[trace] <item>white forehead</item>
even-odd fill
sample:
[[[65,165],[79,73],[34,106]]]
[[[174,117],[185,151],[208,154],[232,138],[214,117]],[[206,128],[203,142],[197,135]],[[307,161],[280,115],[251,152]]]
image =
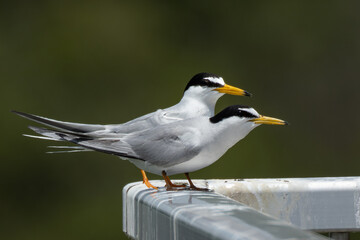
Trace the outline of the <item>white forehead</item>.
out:
[[[246,111],[256,116],[260,116],[260,114],[253,108],[239,108],[240,111]]]
[[[222,77],[207,77],[203,79],[205,79],[209,80],[209,81],[223,85],[225,84],[225,83]]]

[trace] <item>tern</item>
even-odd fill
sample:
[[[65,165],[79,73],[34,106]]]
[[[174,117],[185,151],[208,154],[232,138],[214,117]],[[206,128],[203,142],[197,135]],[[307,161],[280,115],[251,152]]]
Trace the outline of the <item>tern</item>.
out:
[[[13,111],[19,115],[52,127],[60,130],[93,137],[118,137],[122,135],[141,131],[161,125],[183,120],[201,116],[208,117],[214,116],[215,105],[218,99],[225,94],[244,96],[251,96],[250,92],[225,84],[223,78],[211,73],[198,73],[189,81],[185,88],[183,96],[179,103],[171,107],[164,109],[160,109],[156,111],[122,124],[110,124],[106,125],[94,124],[86,124],[60,121],[52,119],[24,113]],[[145,172],[141,169],[144,183],[149,187],[154,187],[149,182]],[[84,151],[84,149],[72,148],[74,149],[65,152],[71,152]]]
[[[188,180],[190,185],[190,189],[199,190],[203,190],[195,186],[189,177],[189,173],[202,169],[212,164],[220,158],[225,152],[239,141],[245,137],[248,133],[261,124],[282,125],[287,125],[287,121],[261,115],[253,108],[241,105],[235,105],[226,108],[212,117],[204,116],[196,117],[161,125],[141,131],[110,137],[97,137],[81,133],[77,133],[61,130],[54,130],[36,127],[29,127],[34,131],[47,139],[66,141],[77,144],[83,148],[116,155],[123,159],[128,160],[142,170],[163,176],[165,180],[167,190],[172,190],[184,185],[176,185],[171,182],[168,176],[184,173]]]

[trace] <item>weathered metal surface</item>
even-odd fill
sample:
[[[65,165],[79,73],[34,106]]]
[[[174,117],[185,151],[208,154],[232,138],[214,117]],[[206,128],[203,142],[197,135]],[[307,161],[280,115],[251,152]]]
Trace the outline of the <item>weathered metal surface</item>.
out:
[[[246,205],[268,214],[276,218],[284,220],[303,229],[312,230],[319,232],[347,232],[360,231],[360,177],[337,177],[335,178],[303,178],[281,179],[255,179],[233,180],[212,180],[206,181],[210,188],[215,190],[215,192],[222,194]]]
[[[152,190],[145,187],[141,182],[128,184],[123,191],[123,230],[131,237],[137,239],[167,239],[165,240],[177,239],[243,239],[327,239],[319,235],[299,229],[282,220],[278,220],[268,215],[263,214],[252,208],[215,192],[180,191],[176,192],[168,192],[161,188],[160,191]],[[207,182],[203,181],[195,181],[200,185],[202,183],[220,191],[225,192],[222,188],[228,186],[233,187],[223,180],[212,180]],[[153,184],[159,186],[165,184],[161,181],[152,181]],[[223,187],[221,181],[225,184]]]

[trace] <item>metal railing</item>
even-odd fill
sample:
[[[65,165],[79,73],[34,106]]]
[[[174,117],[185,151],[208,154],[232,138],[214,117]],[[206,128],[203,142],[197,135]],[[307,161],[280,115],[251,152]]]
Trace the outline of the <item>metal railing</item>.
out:
[[[205,186],[213,190],[212,192],[184,191],[168,192],[161,188],[159,191],[149,189],[140,182],[128,184],[123,191],[123,230],[130,237],[136,239],[254,239],[327,239],[313,232],[330,232],[333,239],[349,239],[349,232],[360,231],[360,177],[343,177],[341,178],[319,178],[271,179],[217,180],[195,180],[196,185]],[[153,184],[159,186],[164,185],[164,181],[152,181]]]

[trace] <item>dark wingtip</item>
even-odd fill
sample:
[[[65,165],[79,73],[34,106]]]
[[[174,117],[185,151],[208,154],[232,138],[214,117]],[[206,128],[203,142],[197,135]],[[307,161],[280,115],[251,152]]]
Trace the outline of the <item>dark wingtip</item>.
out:
[[[286,121],[284,121],[284,125],[290,125],[290,123]]]
[[[11,110],[9,111],[20,116],[24,116],[24,113],[14,110]]]
[[[244,96],[252,97],[252,94],[250,92],[246,91],[244,91],[245,95]]]
[[[26,113],[20,112],[15,110],[11,110],[11,112],[18,115],[22,117],[28,118],[32,116],[31,115]]]

